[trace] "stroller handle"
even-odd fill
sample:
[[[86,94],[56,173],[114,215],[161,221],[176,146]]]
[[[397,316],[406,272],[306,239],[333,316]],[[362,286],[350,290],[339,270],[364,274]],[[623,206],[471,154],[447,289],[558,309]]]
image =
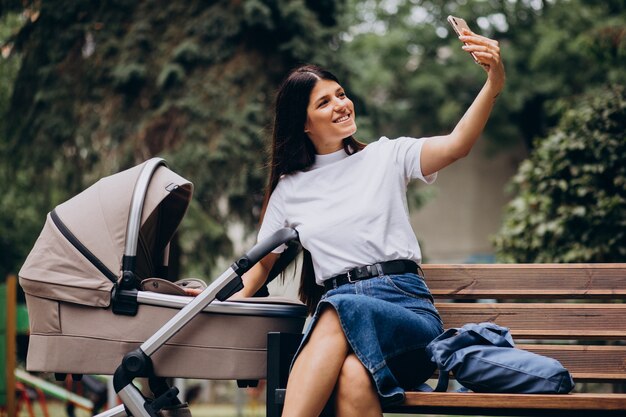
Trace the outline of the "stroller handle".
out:
[[[147,161],[142,169],[136,182],[132,197],[127,227],[126,238],[124,253],[123,271],[134,271],[134,264],[137,251],[142,214],[145,197],[152,177],[157,169],[161,166],[168,167],[164,159],[155,157]]]
[[[298,232],[292,228],[284,228],[279,230],[267,238],[253,246],[249,251],[238,260],[234,262],[231,267],[240,277],[264,257],[277,247],[290,241],[298,239]]]

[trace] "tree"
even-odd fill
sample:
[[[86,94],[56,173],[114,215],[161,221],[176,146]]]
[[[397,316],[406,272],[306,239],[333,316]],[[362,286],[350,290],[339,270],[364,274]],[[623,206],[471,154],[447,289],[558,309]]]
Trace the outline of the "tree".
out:
[[[563,114],[558,126],[550,135],[537,141],[535,150],[529,159],[523,163],[513,181],[515,197],[507,207],[503,226],[495,240],[499,260],[510,262],[626,262],[626,89],[622,86],[603,89],[583,97]]]
[[[220,256],[229,256],[232,249],[231,232],[239,223],[247,231],[255,228],[265,183],[265,149],[272,111],[273,93],[279,80],[297,62],[314,61],[329,65],[334,60],[328,46],[342,8],[341,2],[305,0],[135,1],[51,0],[36,2],[11,2],[0,11],[5,15],[17,10],[28,16],[19,32],[5,42],[21,62],[4,119],[12,122],[3,126],[0,160],[4,190],[0,198],[2,235],[11,230],[9,241],[0,241],[3,258],[0,278],[9,271],[16,272],[33,243],[48,211],[99,179],[158,155],[165,157],[174,170],[195,183],[195,198],[181,229],[180,246],[185,273],[207,277]]]
[[[18,173],[11,173],[10,169],[6,160],[11,156],[6,154],[5,148],[7,141],[4,135],[0,133],[0,181],[2,193],[0,193],[0,282],[3,282],[8,273],[16,272],[14,266],[16,259],[20,259],[30,250],[31,244],[30,240],[25,240],[23,236],[36,236],[39,231],[38,218],[39,213],[19,198],[26,196],[29,201],[36,200],[36,196],[27,196],[26,190],[22,191],[24,177]],[[0,131],[5,133],[10,119],[6,116],[13,90],[13,84],[16,78],[20,65],[20,61],[16,56],[11,59],[0,58]],[[3,57],[10,53],[11,46],[4,43],[24,24],[24,16],[9,10],[0,19],[0,44]]]

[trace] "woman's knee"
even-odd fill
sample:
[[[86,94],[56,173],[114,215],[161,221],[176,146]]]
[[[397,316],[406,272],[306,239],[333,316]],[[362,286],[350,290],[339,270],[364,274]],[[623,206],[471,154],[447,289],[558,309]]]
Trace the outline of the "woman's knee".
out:
[[[312,335],[323,336],[321,337],[337,336],[345,338],[337,312],[331,307],[325,307],[322,311],[313,331]]]
[[[368,371],[353,352],[347,356],[341,369],[337,383],[337,401],[342,401],[354,404],[359,404],[366,403],[365,399],[371,400],[375,392],[375,386]]]

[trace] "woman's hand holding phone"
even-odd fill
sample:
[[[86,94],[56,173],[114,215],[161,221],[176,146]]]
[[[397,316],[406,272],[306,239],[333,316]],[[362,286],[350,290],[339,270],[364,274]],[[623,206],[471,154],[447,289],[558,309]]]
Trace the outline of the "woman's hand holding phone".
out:
[[[476,34],[470,30],[467,24],[463,19],[452,16],[448,16],[448,21],[452,26],[459,36],[459,40],[463,43],[462,49],[470,53],[476,62],[484,68],[488,75],[488,82],[497,96],[504,87],[505,77],[505,72],[500,53],[500,49],[498,41]]]

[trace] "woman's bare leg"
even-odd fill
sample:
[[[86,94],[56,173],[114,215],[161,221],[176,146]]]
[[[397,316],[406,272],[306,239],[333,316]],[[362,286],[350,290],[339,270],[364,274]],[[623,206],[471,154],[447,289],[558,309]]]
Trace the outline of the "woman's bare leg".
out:
[[[376,388],[370,374],[353,352],[347,356],[341,369],[339,377],[336,385],[335,410],[337,417],[382,417],[382,411]]]
[[[282,417],[318,417],[330,397],[349,351],[349,345],[342,330],[337,313],[333,308],[327,307],[322,312],[307,342],[296,359],[289,376]]]

